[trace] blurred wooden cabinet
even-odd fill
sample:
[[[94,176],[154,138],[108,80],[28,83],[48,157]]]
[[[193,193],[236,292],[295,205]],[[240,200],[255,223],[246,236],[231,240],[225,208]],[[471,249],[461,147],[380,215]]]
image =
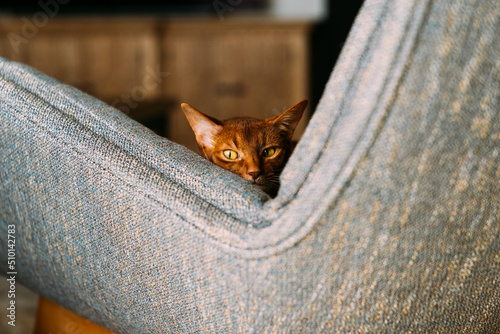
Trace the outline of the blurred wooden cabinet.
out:
[[[270,117],[306,97],[308,93],[307,52],[307,26],[303,24],[291,24],[263,22],[236,22],[227,23],[211,22],[200,22],[196,23],[178,22],[167,26],[165,37],[163,41],[164,67],[171,75],[166,79],[165,94],[183,102],[188,103],[210,115],[221,119],[242,115],[264,118]],[[183,113],[173,111],[169,114],[170,122],[169,135],[176,141],[184,143],[191,148],[195,147],[194,137],[188,123],[183,120]]]
[[[0,56],[28,64],[57,79],[81,89],[113,105],[140,120],[161,115],[159,119],[162,134],[173,140],[195,150],[194,136],[179,106],[180,102],[188,102],[202,111],[215,117],[222,118],[245,115],[263,118],[272,116],[308,96],[308,39],[309,25],[305,23],[278,22],[270,19],[262,20],[169,19],[71,18],[52,18],[42,27],[26,19],[1,19],[0,24]],[[297,131],[297,136],[304,130],[302,124]]]
[[[9,19],[1,18],[0,23],[0,55],[9,59],[25,63],[61,81],[77,87],[92,95],[109,102],[125,93],[130,93],[135,86],[141,83],[142,78],[147,75],[147,67],[153,67],[160,62],[160,52],[155,27],[150,22],[130,21],[122,22],[114,20],[107,21],[100,19],[74,19],[70,18],[52,19],[44,26],[37,27],[28,20]],[[157,90],[149,90],[145,99],[155,99],[162,93],[159,86]],[[29,27],[27,22],[31,23],[35,28]]]

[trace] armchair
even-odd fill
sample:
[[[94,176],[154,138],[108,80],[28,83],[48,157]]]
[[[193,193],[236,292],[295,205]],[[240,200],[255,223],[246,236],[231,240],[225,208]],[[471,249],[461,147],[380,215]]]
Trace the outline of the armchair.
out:
[[[213,165],[183,147],[158,136],[111,107],[26,66],[0,59],[0,222],[2,250],[7,248],[7,226],[15,224],[17,280],[45,297],[117,333],[180,333],[193,332],[388,333],[411,332],[483,333],[500,331],[500,59],[500,3],[495,0],[470,1],[418,0],[366,0],[315,113],[283,173],[279,195],[274,200],[237,177]],[[2,273],[8,273],[6,252],[0,253]]]

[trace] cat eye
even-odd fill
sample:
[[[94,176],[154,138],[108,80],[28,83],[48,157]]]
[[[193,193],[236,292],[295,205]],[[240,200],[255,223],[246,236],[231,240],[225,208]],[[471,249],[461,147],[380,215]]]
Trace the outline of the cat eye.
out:
[[[267,148],[263,150],[262,155],[265,157],[269,157],[273,156],[276,152],[276,148],[274,147],[269,147],[271,148]]]
[[[232,150],[231,150],[227,149],[229,150],[224,150],[223,153],[224,157],[230,160],[234,160],[238,158],[238,153]]]

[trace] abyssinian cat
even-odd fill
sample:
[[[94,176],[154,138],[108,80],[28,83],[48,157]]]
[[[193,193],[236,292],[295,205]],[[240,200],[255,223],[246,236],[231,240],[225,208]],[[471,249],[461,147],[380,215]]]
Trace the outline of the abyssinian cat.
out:
[[[220,120],[206,115],[184,102],[181,106],[195,134],[201,155],[217,165],[238,175],[263,190],[271,196],[276,196],[279,186],[279,176],[293,150],[292,136],[308,103],[307,99],[303,100],[277,116],[262,120],[249,117],[237,117],[224,120]]]

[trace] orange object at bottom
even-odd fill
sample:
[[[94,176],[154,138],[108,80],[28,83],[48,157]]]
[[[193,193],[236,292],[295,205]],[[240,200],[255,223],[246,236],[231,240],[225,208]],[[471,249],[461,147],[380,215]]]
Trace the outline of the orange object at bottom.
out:
[[[45,298],[40,296],[36,319],[34,334],[113,334],[113,332],[98,325],[52,302]]]

